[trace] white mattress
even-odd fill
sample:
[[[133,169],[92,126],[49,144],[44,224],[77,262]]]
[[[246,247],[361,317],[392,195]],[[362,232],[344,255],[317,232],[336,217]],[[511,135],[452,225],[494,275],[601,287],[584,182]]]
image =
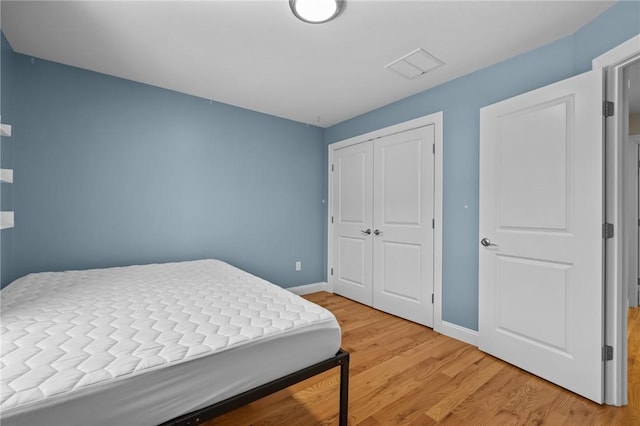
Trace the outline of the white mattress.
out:
[[[220,261],[202,260],[187,262],[65,272],[32,274],[17,280],[1,291],[1,353],[0,368],[2,425],[57,426],[90,425],[153,425],[209,405],[332,356],[339,350],[341,336],[337,321],[330,312],[283,289]]]

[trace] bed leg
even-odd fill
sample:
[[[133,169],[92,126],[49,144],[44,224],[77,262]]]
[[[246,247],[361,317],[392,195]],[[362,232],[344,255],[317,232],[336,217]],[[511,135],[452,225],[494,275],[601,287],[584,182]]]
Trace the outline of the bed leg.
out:
[[[340,396],[339,419],[339,426],[348,426],[348,407],[349,379],[349,355],[347,352],[347,356],[342,359],[340,363]]]

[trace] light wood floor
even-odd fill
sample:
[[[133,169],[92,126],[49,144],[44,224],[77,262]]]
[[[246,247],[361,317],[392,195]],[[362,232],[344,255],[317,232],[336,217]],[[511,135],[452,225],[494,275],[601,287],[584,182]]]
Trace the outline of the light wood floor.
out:
[[[331,310],[339,320],[343,333],[343,348],[351,353],[349,419],[351,425],[373,426],[382,425],[620,425],[628,426],[640,425],[640,309],[629,310],[629,405],[621,408],[598,405],[483,353],[474,347],[439,334],[427,328],[372,309],[336,295],[323,292],[304,296],[310,300]],[[206,426],[251,425],[281,425],[290,426],[337,425],[338,403],[338,369],[334,369],[208,422]]]

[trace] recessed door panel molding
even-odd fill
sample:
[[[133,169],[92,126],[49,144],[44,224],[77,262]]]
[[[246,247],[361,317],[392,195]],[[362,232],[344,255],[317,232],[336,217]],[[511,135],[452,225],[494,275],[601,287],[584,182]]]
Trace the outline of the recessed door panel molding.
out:
[[[571,293],[570,264],[551,262],[539,259],[532,259],[497,255],[496,306],[497,330],[504,333],[509,333],[529,344],[559,351],[567,356],[571,356],[567,330],[574,324],[568,324],[571,319],[571,299],[567,296]],[[537,314],[543,306],[545,315]]]
[[[339,245],[339,256],[340,262],[338,271],[340,280],[349,284],[362,287],[366,287],[366,272],[365,270],[368,265],[364,257],[366,252],[366,246],[368,242],[362,238],[341,237]]]
[[[425,289],[421,278],[422,254],[421,246],[417,244],[410,244],[388,241],[381,245],[383,263],[382,268],[383,279],[381,281],[382,289],[382,293],[388,296],[401,298],[410,303],[420,303]]]
[[[421,193],[422,177],[421,150],[422,146],[421,139],[417,138],[387,144],[379,151],[382,157],[379,163],[383,177],[382,181],[384,185],[382,189],[384,202],[381,206],[382,223],[386,225],[406,225],[421,226],[421,210],[422,206]],[[402,169],[402,173],[397,172]]]
[[[502,116],[497,118],[498,134],[497,149],[498,163],[496,188],[498,200],[497,219],[498,227],[503,230],[536,231],[541,230],[555,232],[561,231],[569,232],[568,225],[571,217],[573,193],[572,153],[574,142],[574,101],[572,96],[564,98]],[[525,133],[521,132],[523,128],[530,129]]]
[[[367,178],[367,165],[367,152],[364,146],[350,152],[346,152],[338,158],[336,165],[338,168],[338,174],[340,181],[338,185],[339,193],[339,207],[337,219],[342,223],[364,224],[367,218],[366,214],[368,207],[367,202],[367,198],[371,199],[366,193],[367,185],[364,183]]]
[[[603,233],[603,120],[602,107],[603,79],[601,70],[595,70],[480,109],[480,162],[479,281],[479,348],[484,351],[599,403],[603,401]]]

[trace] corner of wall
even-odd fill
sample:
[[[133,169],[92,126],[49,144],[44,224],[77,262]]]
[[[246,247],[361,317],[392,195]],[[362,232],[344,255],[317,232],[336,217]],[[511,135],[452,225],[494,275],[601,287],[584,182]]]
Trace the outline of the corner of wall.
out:
[[[640,33],[640,1],[619,1],[576,32],[571,36],[573,48],[573,67],[574,75],[588,71],[592,68],[592,60],[617,45],[626,41]]]

